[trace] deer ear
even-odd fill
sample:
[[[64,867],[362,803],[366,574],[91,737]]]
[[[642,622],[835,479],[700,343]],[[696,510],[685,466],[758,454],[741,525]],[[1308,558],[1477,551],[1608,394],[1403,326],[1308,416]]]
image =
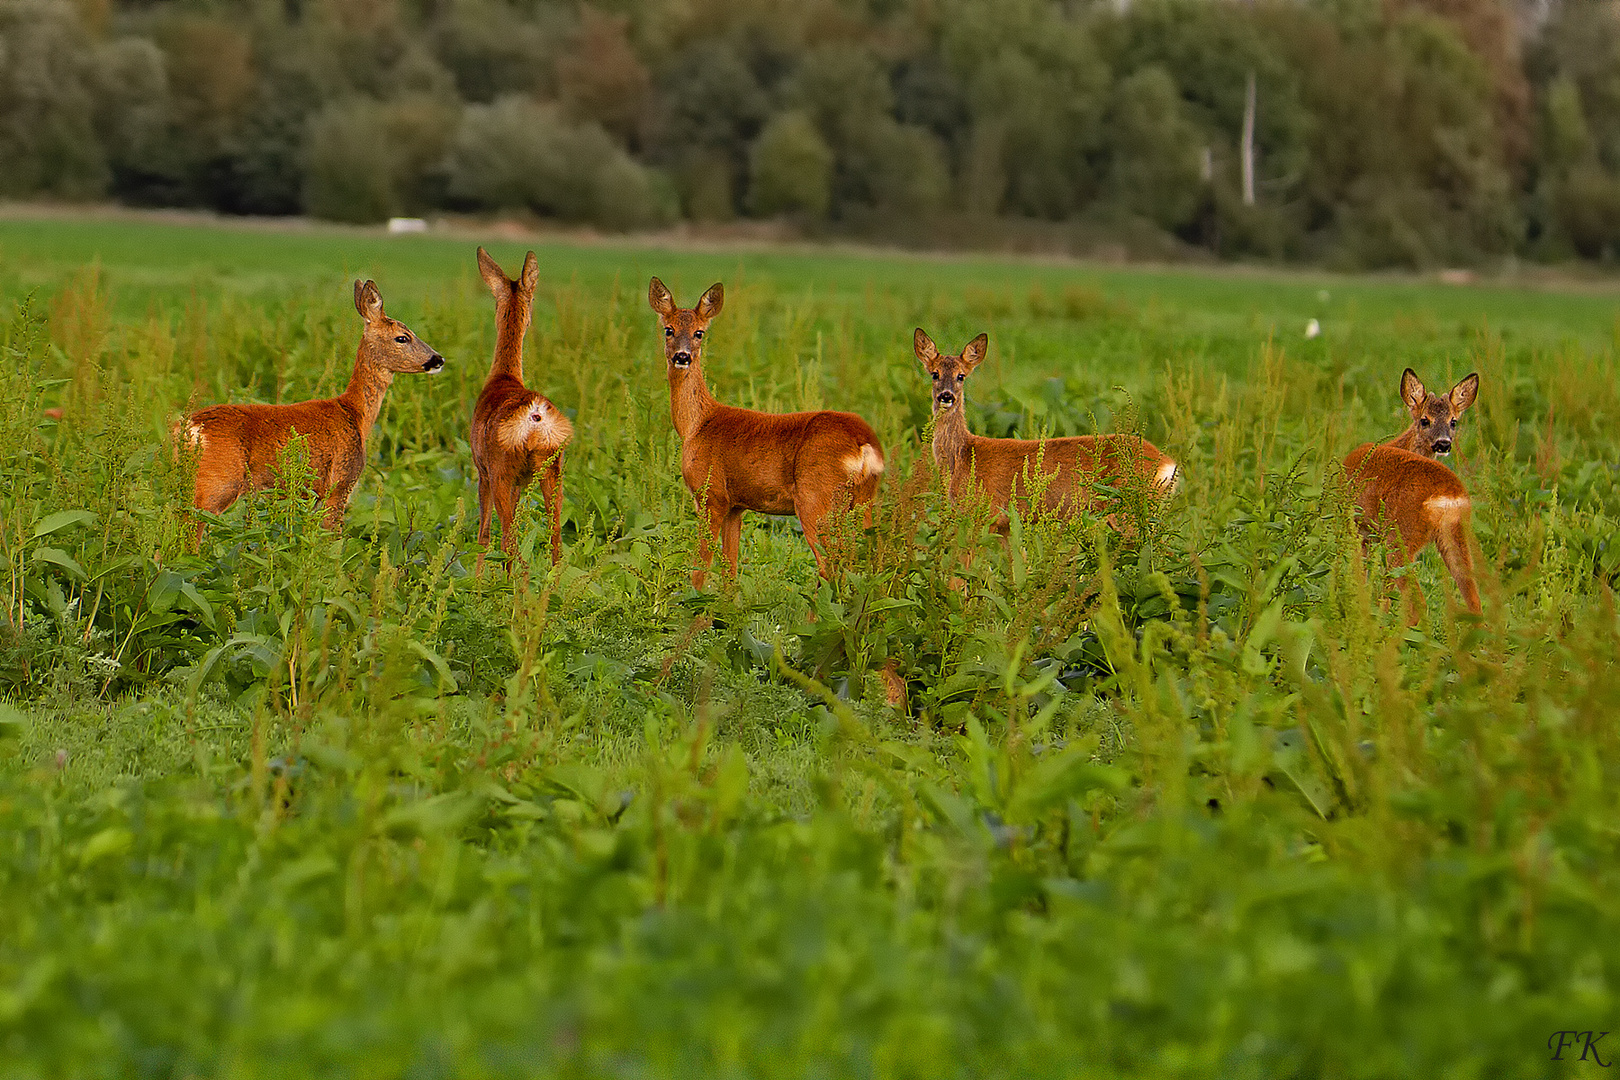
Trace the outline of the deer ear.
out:
[[[924,367],[931,372],[939,354],[936,345],[920,327],[914,330],[914,350],[915,354]]]
[[[654,311],[661,316],[667,318],[675,312],[675,304],[669,291],[657,277],[653,277],[650,282],[649,289],[649,304]]]
[[[531,298],[538,283],[538,262],[535,252],[531,250],[526,255],[519,281],[520,286],[525,295]]]
[[[355,301],[357,312],[369,324],[384,316],[383,300],[373,280],[366,280],[362,282],[357,280],[355,284]]]
[[[1411,413],[1415,413],[1421,408],[1427,397],[1427,391],[1416,374],[1410,367],[1403,372],[1400,389],[1401,399]]]
[[[698,317],[706,321],[711,319],[718,315],[722,309],[724,301],[724,291],[721,283],[717,282],[710,287],[699,300],[695,310]]]
[[[1471,373],[1458,383],[1450,392],[1450,400],[1454,414],[1459,414],[1471,406],[1476,399],[1479,380],[1478,373]]]
[[[981,363],[987,354],[988,344],[988,338],[987,333],[980,333],[963,349],[962,360],[970,373]]]
[[[494,296],[499,300],[509,294],[512,285],[501,268],[481,246],[477,250],[477,263],[482,278]]]

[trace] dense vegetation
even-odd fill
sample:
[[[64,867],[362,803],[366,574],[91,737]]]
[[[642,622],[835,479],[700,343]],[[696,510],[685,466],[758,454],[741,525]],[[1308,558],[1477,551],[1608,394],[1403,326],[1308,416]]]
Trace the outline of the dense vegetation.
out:
[[[0,25],[0,196],[91,198],[259,215],[300,214],[360,222],[433,211],[522,212],[619,231],[681,220],[780,219],[807,233],[856,234],[931,246],[1007,245],[1308,259],[1348,266],[1460,264],[1501,257],[1612,258],[1620,238],[1620,14],[1601,0],[1262,0],[1258,3],[1071,0],[601,0],[6,0]],[[1246,198],[1242,146],[1252,83],[1254,167]]]
[[[492,346],[492,316],[467,241],[33,222],[0,222],[0,347],[12,376],[0,384],[0,550],[6,581],[0,672],[0,1076],[697,1075],[1307,1077],[1544,1076],[1552,1032],[1608,1028],[1620,969],[1620,730],[1617,375],[1608,296],[957,261],[546,246],[528,374],[573,416],[563,565],[547,573],[544,523],[530,495],[522,542],[533,576],[474,578],[466,421]],[[776,409],[829,404],[860,410],[887,442],[891,466],[873,529],[838,532],[838,577],[823,585],[790,521],[749,520],[739,582],[691,590],[697,518],[679,478],[645,279],[655,271],[687,302],[716,277],[729,287],[705,360],[722,399]],[[374,275],[393,313],[450,359],[442,375],[398,379],[344,532],[328,534],[304,497],[258,497],[230,510],[190,552],[167,424],[189,402],[301,399],[341,387],[358,337],[348,281]],[[969,392],[970,423],[984,433],[1140,430],[1184,463],[1186,483],[1168,510],[1125,530],[1020,521],[1005,549],[943,502],[926,457],[927,387],[908,345],[919,323],[952,348],[988,329],[993,352]],[[1432,551],[1416,569],[1430,602],[1418,628],[1403,626],[1386,571],[1362,567],[1333,464],[1354,442],[1399,428],[1395,385],[1407,363],[1438,384],[1477,368],[1484,380],[1455,462],[1475,497],[1487,613],[1468,620]],[[887,705],[881,669],[892,661],[908,689],[903,706]]]

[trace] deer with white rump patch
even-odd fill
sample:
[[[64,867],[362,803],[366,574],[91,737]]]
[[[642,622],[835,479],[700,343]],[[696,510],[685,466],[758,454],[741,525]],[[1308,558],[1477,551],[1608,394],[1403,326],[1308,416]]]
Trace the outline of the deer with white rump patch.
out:
[[[474,409],[469,441],[479,480],[480,510],[478,544],[488,546],[492,510],[500,517],[503,549],[509,558],[516,558],[516,509],[522,491],[537,475],[550,519],[550,549],[553,566],[560,560],[563,451],[573,434],[572,422],[546,398],[523,383],[523,341],[532,319],[533,295],[539,278],[535,252],[527,252],[519,279],[510,280],[481,246],[476,252],[480,273],[496,300],[496,344],[490,373]],[[480,550],[476,571],[481,574],[485,555]]]
[[[1069,517],[1097,507],[1101,500],[1090,491],[1093,484],[1102,483],[1117,487],[1137,482],[1158,495],[1168,495],[1177,483],[1177,463],[1140,436],[1121,434],[1067,437],[1036,440],[982,437],[969,432],[964,417],[966,380],[987,355],[988,337],[982,333],[969,342],[960,355],[943,355],[920,327],[914,331],[914,352],[932,382],[933,456],[946,481],[948,498],[955,505],[976,486],[992,507],[1002,512],[993,529],[1004,534],[1010,525],[1006,507],[1015,499],[1026,503],[1037,469],[1046,478],[1040,499],[1044,510]]]
[[[354,282],[354,305],[365,323],[350,383],[340,396],[291,404],[224,404],[204,407],[176,425],[175,435],[196,451],[195,507],[219,515],[245,493],[274,486],[279,480],[279,456],[295,435],[306,440],[313,489],[326,505],[325,525],[340,527],[351,495],[363,471],[368,437],[395,374],[433,372],[442,369],[445,359],[400,322],[388,317],[374,281]],[[205,524],[197,523],[194,540],[201,537]]]
[[[1358,510],[1364,550],[1375,540],[1383,541],[1396,567],[1412,562],[1431,541],[1435,544],[1470,613],[1481,613],[1472,557],[1471,500],[1458,476],[1435,458],[1451,453],[1460,416],[1476,400],[1479,377],[1471,373],[1444,395],[1430,394],[1410,367],[1402,375],[1400,393],[1413,421],[1404,432],[1382,444],[1364,444],[1351,451],[1344,461],[1345,475]],[[1421,590],[1410,573],[1400,578],[1400,587],[1408,605],[1408,624],[1418,623]]]
[[[828,571],[819,531],[828,513],[847,496],[870,517],[870,504],[885,464],[882,447],[871,426],[850,412],[819,411],[773,414],[721,404],[710,394],[701,367],[703,342],[709,323],[723,307],[723,290],[719,282],[707,289],[693,309],[678,308],[667,288],[655,277],[650,281],[649,300],[661,323],[673,423],[682,443],[682,475],[706,519],[707,535],[700,534],[700,566],[692,575],[694,587],[702,589],[711,556],[711,538],[718,536],[732,577],[738,570],[741,515],[748,510],[775,515],[796,514],[823,577]]]

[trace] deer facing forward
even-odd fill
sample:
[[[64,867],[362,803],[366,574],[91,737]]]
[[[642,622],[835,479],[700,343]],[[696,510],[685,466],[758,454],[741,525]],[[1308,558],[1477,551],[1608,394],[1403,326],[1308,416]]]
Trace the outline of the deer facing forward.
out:
[[[692,575],[694,587],[702,589],[711,556],[711,538],[718,535],[732,577],[738,570],[741,515],[748,510],[775,515],[797,515],[822,576],[829,573],[819,531],[828,513],[845,497],[868,509],[885,466],[882,446],[870,425],[853,413],[826,411],[773,414],[720,404],[709,392],[701,367],[703,342],[709,323],[723,307],[723,288],[718,282],[705,292],[694,309],[677,308],[668,289],[655,276],[649,284],[649,302],[661,322],[673,424],[682,442],[682,475],[707,520],[707,535],[700,533],[700,566]]]
[[[964,416],[965,381],[987,355],[988,337],[981,332],[959,355],[942,355],[927,334],[919,328],[914,331],[914,352],[932,382],[933,456],[946,481],[948,499],[956,505],[976,486],[990,505],[1001,513],[993,529],[1003,533],[1009,528],[1008,506],[1015,498],[1026,504],[1037,467],[1045,478],[1041,509],[1069,517],[1095,508],[1101,501],[1090,492],[1091,485],[1099,482],[1119,487],[1136,481],[1161,494],[1169,494],[1177,479],[1177,463],[1149,442],[1135,435],[1110,434],[1033,440],[983,437],[968,432]]]
[[[1364,444],[1351,451],[1344,461],[1347,482],[1358,511],[1364,551],[1376,540],[1383,541],[1396,567],[1412,562],[1433,541],[1471,614],[1481,611],[1472,558],[1471,501],[1459,477],[1435,458],[1452,452],[1460,416],[1476,400],[1479,376],[1470,373],[1445,395],[1430,394],[1410,367],[1403,372],[1399,393],[1413,421],[1404,432],[1383,444]],[[1418,623],[1422,593],[1409,573],[1399,580],[1407,604],[1409,625]]]
[[[482,247],[477,248],[479,271],[495,299],[497,336],[491,371],[474,409],[469,441],[479,480],[480,516],[478,542],[483,548],[488,546],[492,509],[500,517],[503,549],[510,559],[516,556],[515,512],[522,490],[538,475],[551,526],[550,549],[553,566],[560,560],[563,450],[573,435],[572,423],[546,398],[523,383],[523,341],[532,319],[533,296],[539,276],[535,252],[528,251],[518,280],[509,279]],[[481,575],[484,558],[481,550],[476,567]]]
[[[176,434],[197,453],[193,505],[212,514],[221,514],[245,493],[277,484],[281,452],[296,435],[306,440],[313,489],[326,508],[324,523],[333,529],[341,526],[346,507],[364,468],[368,437],[395,374],[434,372],[444,367],[444,357],[416,337],[406,325],[385,315],[382,298],[373,280],[354,282],[355,306],[365,322],[350,383],[338,397],[290,404],[220,404],[197,410],[177,426]],[[194,539],[200,539],[206,523],[198,522]]]

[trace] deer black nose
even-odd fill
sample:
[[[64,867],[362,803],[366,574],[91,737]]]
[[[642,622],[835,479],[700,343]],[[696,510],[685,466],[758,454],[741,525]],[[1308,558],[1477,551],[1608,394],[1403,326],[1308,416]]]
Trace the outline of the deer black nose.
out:
[[[423,372],[429,372],[436,371],[442,368],[445,362],[443,357],[435,352],[423,365]]]
[[[953,405],[955,401],[954,394],[950,391],[944,391],[939,394],[936,399],[939,405],[943,407],[949,407]]]
[[[1450,452],[1452,443],[1449,439],[1438,439],[1433,444],[1433,448],[1437,454],[1445,454]]]
[[[672,362],[677,366],[682,367],[688,366],[691,361],[691,355],[689,351],[682,350],[674,353],[671,358]]]

